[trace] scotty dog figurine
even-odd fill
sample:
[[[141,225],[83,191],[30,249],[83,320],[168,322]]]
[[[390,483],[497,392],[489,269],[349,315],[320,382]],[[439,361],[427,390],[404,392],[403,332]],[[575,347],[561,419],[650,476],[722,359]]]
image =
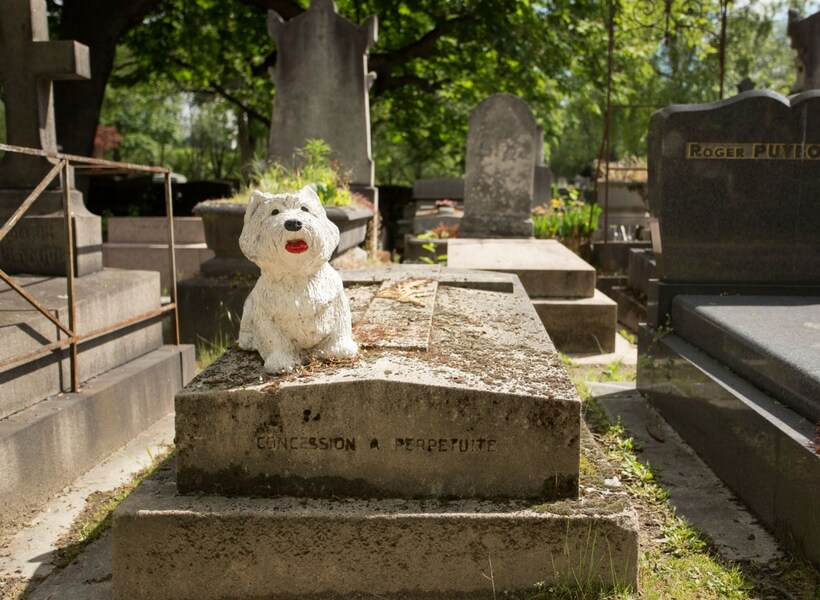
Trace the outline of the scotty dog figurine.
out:
[[[328,262],[339,241],[339,230],[327,217],[319,198],[309,186],[295,193],[269,194],[257,191],[252,194],[244,219],[244,226],[239,241],[243,253],[261,269],[261,276],[245,302],[238,341],[240,349],[258,351],[264,360],[265,371],[269,373],[285,373],[314,356],[321,358],[350,358],[357,354],[358,348],[352,336],[350,309],[341,278]]]

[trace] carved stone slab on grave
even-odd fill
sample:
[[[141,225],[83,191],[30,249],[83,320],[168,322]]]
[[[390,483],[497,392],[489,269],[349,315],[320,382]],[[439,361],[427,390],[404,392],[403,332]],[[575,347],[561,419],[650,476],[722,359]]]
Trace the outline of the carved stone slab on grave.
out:
[[[577,394],[522,287],[510,275],[480,274],[474,287],[451,272],[428,271],[384,272],[380,278],[348,287],[354,318],[354,335],[365,351],[355,362],[327,365],[313,364],[294,377],[268,377],[257,354],[231,349],[176,396],[177,486],[182,494],[338,497],[560,499],[578,496],[580,405]],[[515,282],[510,291],[488,291],[502,279]]]

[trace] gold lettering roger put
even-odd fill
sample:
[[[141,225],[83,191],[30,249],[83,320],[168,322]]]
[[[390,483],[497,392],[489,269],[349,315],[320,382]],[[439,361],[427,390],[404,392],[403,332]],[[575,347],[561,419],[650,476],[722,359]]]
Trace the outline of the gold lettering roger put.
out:
[[[820,143],[784,143],[762,142],[747,143],[723,142],[689,142],[686,146],[686,159],[724,160],[820,160]]]
[[[686,147],[686,159],[715,160],[820,160],[820,143],[803,143],[797,144],[769,142],[687,142]]]

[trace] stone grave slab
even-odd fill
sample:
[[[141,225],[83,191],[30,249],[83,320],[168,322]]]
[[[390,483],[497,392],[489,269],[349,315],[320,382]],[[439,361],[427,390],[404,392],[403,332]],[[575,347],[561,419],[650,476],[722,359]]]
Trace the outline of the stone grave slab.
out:
[[[770,91],[753,90],[719,102],[699,105],[672,105],[653,115],[650,122],[649,151],[649,204],[654,226],[652,238],[660,276],[665,282],[719,282],[725,284],[820,284],[820,245],[817,234],[820,229],[820,119],[811,117],[820,113],[820,90],[804,92],[789,99]]]
[[[573,386],[521,287],[511,292],[469,288],[469,279],[450,286],[433,274],[426,277],[393,271],[382,280],[354,285],[357,305],[368,305],[353,327],[366,352],[360,361],[291,378],[272,379],[263,373],[261,359],[254,353],[230,350],[177,396],[177,483],[182,494],[275,495],[425,498],[441,497],[557,499],[577,496],[580,405]]]
[[[676,333],[704,351],[813,422],[820,422],[820,297],[732,296],[698,296],[680,295],[675,298],[672,315]]]
[[[533,202],[536,160],[541,151],[542,139],[530,107],[518,97],[508,94],[496,94],[484,100],[471,112],[468,129],[464,199],[464,215],[460,227],[460,235],[467,237],[490,238],[531,238],[534,232],[530,213]]]
[[[177,456],[120,505],[114,516],[113,591],[114,599],[325,598],[401,597],[425,599],[493,598],[493,585],[483,576],[491,566],[497,592],[532,589],[538,582],[576,584],[579,572],[592,589],[637,585],[637,517],[581,420],[578,395],[515,275],[434,267],[395,267],[343,272],[356,336],[363,349],[357,359],[324,364],[315,362],[290,375],[268,376],[257,354],[230,349],[178,394],[176,402]]]
[[[549,298],[584,298],[593,296],[595,285],[595,269],[556,240],[473,239],[456,238],[447,241],[448,266],[465,269],[484,269],[494,271],[513,273],[518,276],[530,297]]]

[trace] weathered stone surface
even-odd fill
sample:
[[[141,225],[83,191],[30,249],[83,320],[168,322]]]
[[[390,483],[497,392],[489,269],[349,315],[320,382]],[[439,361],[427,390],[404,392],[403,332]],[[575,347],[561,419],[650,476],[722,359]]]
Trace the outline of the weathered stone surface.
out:
[[[465,269],[478,269],[512,273],[518,276],[529,296],[535,298],[584,298],[593,296],[595,288],[595,269],[556,240],[463,239],[457,238],[448,241],[447,252],[449,267]]]
[[[168,221],[166,217],[109,217],[107,221],[107,242],[112,243],[128,243],[167,244],[168,240]],[[175,243],[184,245],[205,243],[204,226],[201,217],[173,217]]]
[[[83,335],[137,315],[159,308],[159,278],[156,272],[105,270],[75,280],[76,315],[77,331]],[[68,351],[52,353],[34,362],[13,365],[0,369],[0,418],[23,409],[49,396],[68,389],[70,383]],[[107,334],[79,346],[79,380],[84,381],[155,349],[162,344],[161,323],[155,321],[136,325],[113,334]],[[38,350],[44,345],[58,339],[57,328],[8,286],[3,283],[0,287],[0,361]],[[22,277],[17,280],[25,289],[64,323],[68,324],[67,299],[65,278]]]
[[[672,316],[676,334],[690,342],[813,422],[820,422],[820,321],[820,297],[700,296],[679,295],[674,299]]]
[[[463,200],[464,196],[464,180],[460,178],[446,177],[435,178],[419,179],[414,181],[413,188],[413,198],[416,200],[436,200],[440,199]]]
[[[249,598],[384,598],[457,600],[494,598],[490,573],[499,598],[506,592],[530,590],[538,583],[590,584],[590,589],[637,585],[638,519],[621,488],[611,487],[604,482],[611,477],[584,426],[581,431],[586,468],[582,476],[582,494],[580,500],[538,504],[517,501],[437,500],[342,500],[239,498],[176,495],[171,464],[148,480],[117,509],[114,518],[114,599],[138,600]]]
[[[592,297],[568,299],[554,298],[533,298],[532,302],[535,309],[556,348],[562,352],[603,354],[615,351],[615,340],[618,316],[618,307],[615,301],[596,289]]]
[[[59,79],[88,79],[90,75],[88,47],[73,41],[49,41],[46,0],[5,0],[0,6],[0,76],[3,88],[6,119],[6,140],[8,144],[53,152],[57,152],[52,93],[52,81]],[[47,159],[8,152],[0,161],[0,189],[18,188],[31,189],[37,186],[53,165]]]
[[[382,310],[374,311],[372,302],[391,301],[401,307],[393,320],[402,321],[401,313],[414,310],[428,316],[426,305],[434,304],[427,351],[383,349],[387,344],[377,338],[355,363],[312,367],[297,377],[272,378],[263,373],[261,360],[253,353],[230,350],[177,396],[178,486],[182,493],[426,498],[432,497],[545,498],[574,497],[577,493],[580,405],[574,388],[522,288],[508,275],[514,292],[471,289],[469,274],[446,271],[389,269],[369,284],[359,276],[358,285],[349,288],[355,333],[360,326],[372,342],[380,326],[384,340],[394,339],[394,328]],[[393,280],[439,279],[435,297],[411,285],[391,299],[374,296],[391,275]],[[477,288],[484,288],[484,274],[477,274]],[[420,325],[408,339],[420,338]]]
[[[464,202],[465,213],[459,233],[464,237],[533,237],[533,228],[530,212],[532,208],[536,160],[542,141],[532,111],[524,101],[510,94],[496,94],[484,100],[471,112],[468,132]]]
[[[174,393],[193,376],[195,365],[193,346],[162,346],[86,382],[79,393],[53,396],[0,421],[0,505],[0,526],[4,526],[43,503],[87,470],[172,410]],[[0,388],[4,401],[9,388],[6,382]]]
[[[782,542],[820,566],[820,514],[817,510],[817,491],[820,487],[820,457],[812,447],[816,434],[813,424],[753,386],[676,335],[661,336],[650,327],[641,327],[639,334],[638,388],[696,452]]]
[[[803,93],[788,99],[770,91],[751,91],[720,102],[700,105],[673,105],[653,115],[650,126],[649,177],[649,200],[652,217],[657,220],[657,231],[653,231],[653,243],[661,279],[671,282],[701,282],[785,284],[820,284],[820,245],[817,234],[820,229],[820,89]]]
[[[374,186],[374,169],[371,152],[367,59],[368,50],[377,38],[377,21],[375,16],[368,17],[360,27],[339,16],[333,0],[311,0],[309,11],[285,22],[271,11],[269,21],[269,32],[276,44],[278,52],[273,79],[276,88],[268,153],[269,158],[288,166],[299,161],[296,151],[304,147],[308,139],[321,139],[330,146],[334,157],[350,175],[352,183],[369,187]]]

